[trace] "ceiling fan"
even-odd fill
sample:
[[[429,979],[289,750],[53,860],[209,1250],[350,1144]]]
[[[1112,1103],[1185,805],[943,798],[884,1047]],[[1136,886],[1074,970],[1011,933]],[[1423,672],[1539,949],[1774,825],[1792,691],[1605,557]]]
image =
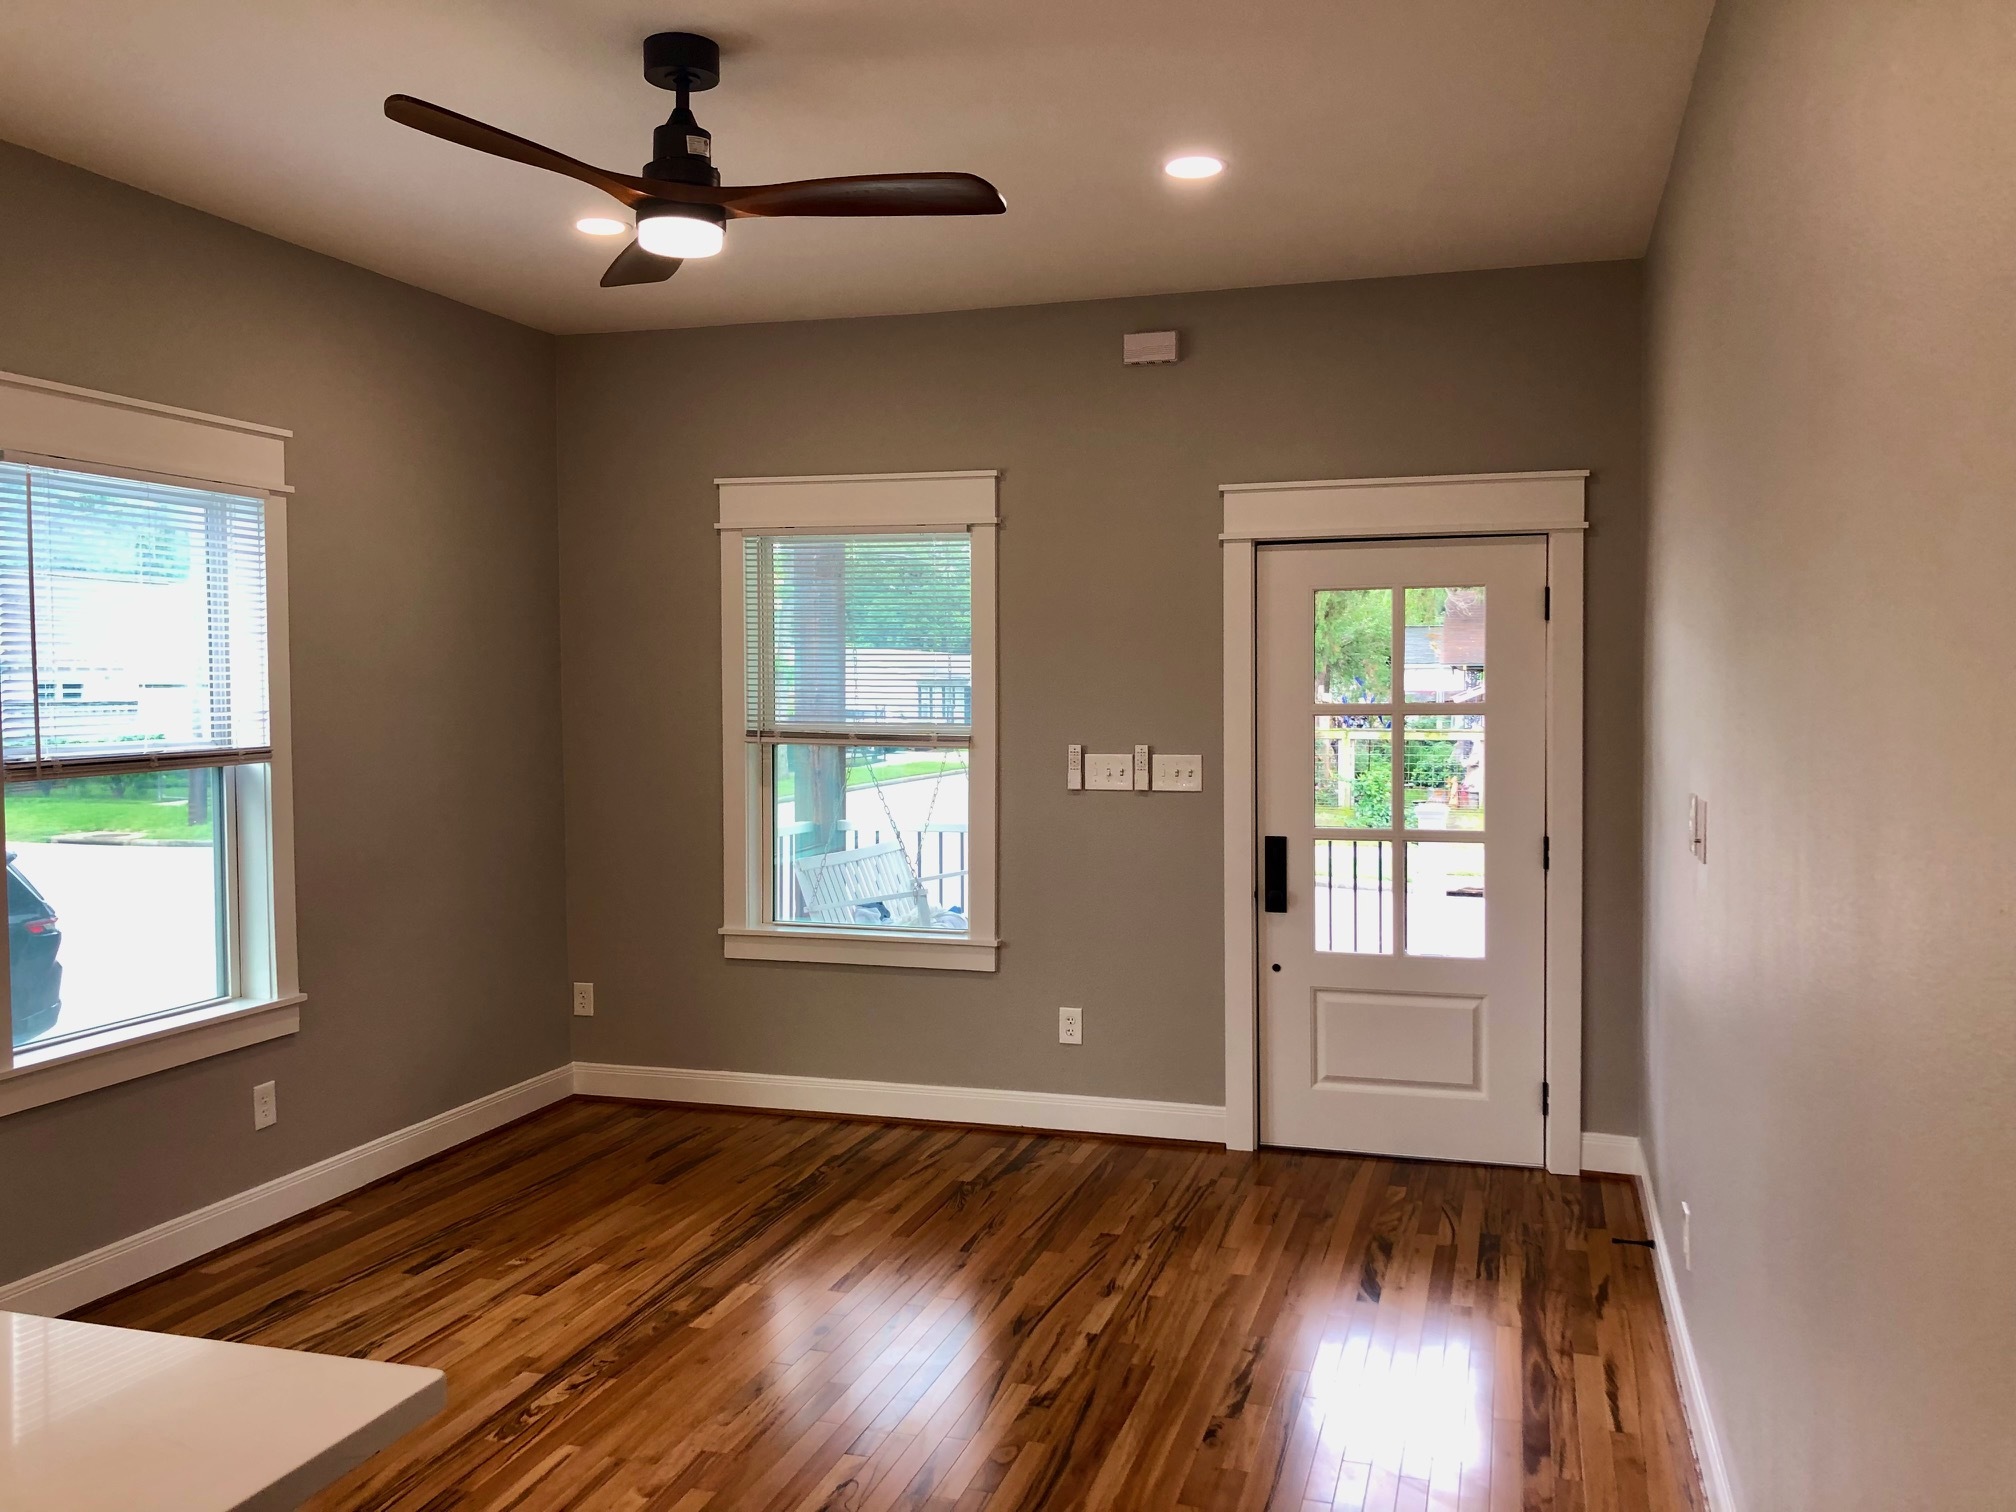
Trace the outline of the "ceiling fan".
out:
[[[689,95],[719,84],[719,47],[713,40],[691,33],[665,32],[645,39],[644,72],[651,85],[676,92],[676,108],[654,132],[654,158],[637,177],[601,169],[474,119],[407,95],[388,96],[383,109],[392,120],[457,144],[576,179],[612,196],[635,213],[636,236],[601,277],[602,287],[658,282],[670,278],[684,258],[711,256],[722,248],[726,221],[738,217],[967,215],[1003,213],[1007,207],[995,187],[975,174],[940,172],[835,177],[747,187],[722,186],[712,162],[712,138],[689,110]]]

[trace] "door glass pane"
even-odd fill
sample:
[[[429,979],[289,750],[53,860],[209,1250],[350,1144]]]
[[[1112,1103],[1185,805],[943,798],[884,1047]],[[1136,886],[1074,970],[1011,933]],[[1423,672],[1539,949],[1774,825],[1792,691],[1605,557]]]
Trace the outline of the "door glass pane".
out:
[[[1394,948],[1393,897],[1394,869],[1393,845],[1389,841],[1320,839],[1315,842],[1314,876],[1315,949],[1323,953],[1391,954]]]
[[[5,796],[11,997],[15,1045],[42,1044],[224,997],[229,991],[224,925],[227,915],[222,847],[224,774],[210,768],[8,783]]]
[[[1313,778],[1316,828],[1385,828],[1391,826],[1392,742],[1389,716],[1316,716]]]
[[[1406,588],[1405,664],[1404,687],[1406,702],[1481,702],[1485,695],[1485,590],[1481,587]]]
[[[1314,638],[1315,703],[1374,704],[1392,702],[1392,588],[1324,590],[1315,593]]]
[[[1410,841],[1407,845],[1407,954],[1417,956],[1484,958],[1485,952],[1484,844],[1476,843]]]
[[[1408,716],[1404,719],[1405,827],[1409,829],[1478,831],[1484,829],[1484,716],[1479,714]]]
[[[804,743],[772,745],[773,839],[773,919],[778,922],[850,928],[962,931],[968,929],[968,751],[963,748],[903,748]]]

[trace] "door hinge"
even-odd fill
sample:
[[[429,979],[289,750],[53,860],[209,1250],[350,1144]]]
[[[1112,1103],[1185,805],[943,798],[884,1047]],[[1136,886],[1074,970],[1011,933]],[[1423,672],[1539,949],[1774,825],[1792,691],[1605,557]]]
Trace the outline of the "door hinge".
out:
[[[1543,620],[1551,620],[1551,585],[1543,588]]]
[[[1541,1091],[1542,1112],[1544,1117],[1550,1114],[1551,1094],[1550,1085],[1547,1081],[1543,1080]]]
[[[1543,870],[1551,870],[1551,837],[1543,836],[1542,851],[1542,860]]]

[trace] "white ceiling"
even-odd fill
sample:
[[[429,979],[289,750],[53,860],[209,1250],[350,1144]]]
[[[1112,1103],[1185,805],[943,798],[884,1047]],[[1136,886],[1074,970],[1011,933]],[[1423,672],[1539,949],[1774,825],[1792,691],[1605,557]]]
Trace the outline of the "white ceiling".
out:
[[[1267,0],[1245,7],[1188,0],[702,0],[664,7],[608,0],[12,0],[0,9],[0,138],[550,331],[578,332],[929,310],[1636,256],[1645,248],[1712,0]],[[413,93],[604,166],[636,172],[672,99],[642,81],[640,39],[661,29],[698,30],[722,42],[724,84],[694,102],[731,184],[875,171],[954,169],[982,173],[1004,192],[1007,215],[959,220],[736,221],[725,253],[660,285],[604,290],[595,281],[617,245],[574,232],[573,218],[614,206],[582,185],[420,136],[382,117],[385,94]],[[1223,155],[1228,172],[1200,185],[1167,181],[1158,164],[1184,148]]]

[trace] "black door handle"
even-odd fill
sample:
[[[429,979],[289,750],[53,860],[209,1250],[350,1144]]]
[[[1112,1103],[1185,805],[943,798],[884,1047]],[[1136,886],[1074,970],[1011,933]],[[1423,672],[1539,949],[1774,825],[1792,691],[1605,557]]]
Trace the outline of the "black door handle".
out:
[[[1284,913],[1288,912],[1287,837],[1278,835],[1263,836],[1263,908],[1268,913]]]

